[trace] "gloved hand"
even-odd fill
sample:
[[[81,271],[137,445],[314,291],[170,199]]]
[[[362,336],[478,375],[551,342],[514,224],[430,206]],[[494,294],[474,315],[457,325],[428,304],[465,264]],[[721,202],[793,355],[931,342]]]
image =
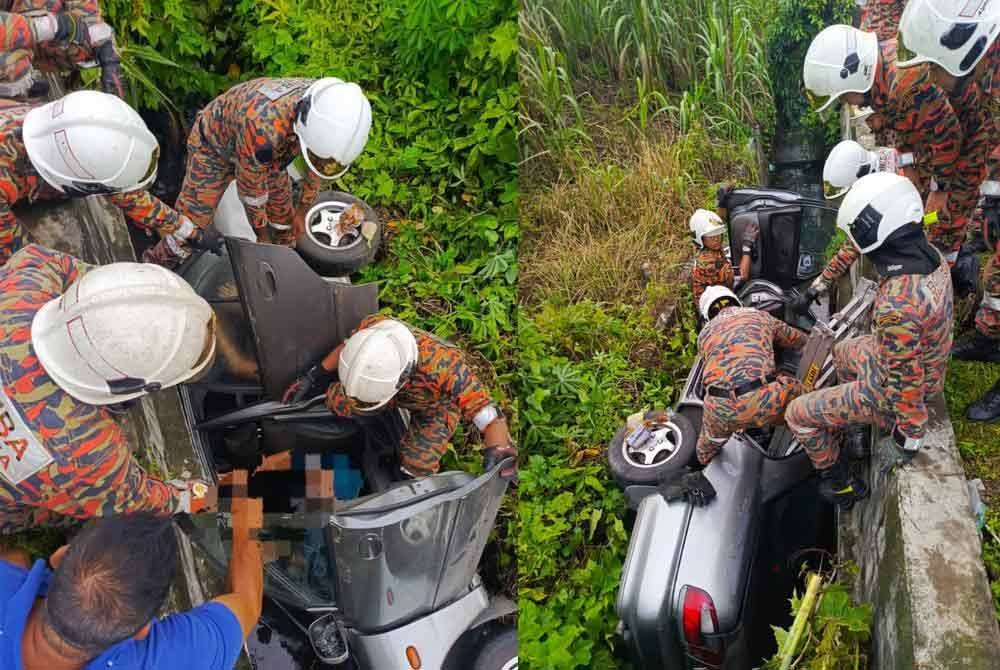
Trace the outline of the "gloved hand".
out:
[[[301,402],[309,397],[310,393],[321,387],[325,390],[336,377],[336,372],[325,370],[321,365],[317,364],[312,366],[309,370],[294,381],[287,387],[282,396],[282,402],[286,404],[293,404]]]
[[[990,252],[994,251],[997,244],[1000,240],[1000,196],[984,196],[982,199],[981,209],[983,214],[984,226],[983,232],[985,241]]]
[[[209,251],[217,255],[221,255],[224,241],[224,236],[217,231],[212,225],[204,229],[196,229],[197,232],[191,237],[187,239],[187,243],[191,248]]]
[[[101,67],[101,88],[103,92],[115,95],[123,99],[125,98],[125,82],[119,57],[113,39],[108,39],[94,50],[95,58]]]
[[[717,203],[717,207],[722,208],[726,208],[726,200],[735,188],[733,184],[725,183],[718,187],[716,195]]]
[[[508,466],[502,469],[500,474],[502,478],[510,480],[516,478],[518,470],[517,466],[518,450],[516,444],[509,442],[504,445],[497,445],[487,446],[483,451],[484,469],[489,471],[506,458],[514,458],[514,461]]]
[[[174,269],[180,265],[190,254],[190,250],[177,242],[171,235],[167,235],[160,240],[157,244],[143,252],[141,260],[145,263],[153,263],[169,269]]]
[[[759,223],[752,221],[746,225],[743,231],[743,236],[741,246],[743,255],[750,254],[752,259],[757,257],[757,245],[759,237]]]
[[[175,479],[165,482],[176,489],[175,504],[172,514],[196,514],[202,512],[211,512],[217,510],[218,496],[218,488],[200,479]]]
[[[906,436],[901,432],[898,426],[894,426],[892,432],[880,440],[878,445],[879,453],[892,453],[894,456],[893,464],[904,465],[910,462],[920,450],[922,440],[908,440]]]
[[[794,299],[791,304],[791,308],[795,314],[807,314],[812,304],[817,302],[821,292],[816,288],[811,286],[803,293]]]

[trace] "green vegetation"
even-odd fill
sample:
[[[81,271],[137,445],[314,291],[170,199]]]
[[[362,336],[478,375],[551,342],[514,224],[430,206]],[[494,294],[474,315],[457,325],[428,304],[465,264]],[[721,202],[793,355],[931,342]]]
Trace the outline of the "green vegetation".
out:
[[[984,501],[989,508],[983,533],[983,558],[991,585],[995,610],[1000,621],[1000,423],[984,424],[965,420],[965,413],[967,406],[982,396],[995,382],[1000,375],[1000,365],[991,365],[953,360],[950,364],[946,382],[945,394],[957,444],[963,460],[967,477],[981,479],[985,487]]]
[[[823,583],[811,613],[803,613],[805,626],[793,640],[788,640],[792,630],[773,626],[777,644],[780,651],[764,666],[766,670],[784,670],[790,667],[829,670],[854,670],[868,667],[868,651],[873,608],[869,604],[854,605],[848,587],[832,578]],[[790,600],[792,616],[800,613],[804,599],[795,594]]]
[[[628,667],[620,652],[614,600],[628,540],[624,497],[607,472],[604,447],[629,414],[643,409],[668,407],[676,397],[694,354],[696,325],[684,274],[692,253],[686,222],[695,207],[714,207],[714,190],[721,182],[756,183],[760,179],[755,139],[769,131],[773,115],[760,31],[771,11],[771,2],[705,2],[694,0],[668,3],[526,0],[520,19],[521,117],[521,214],[519,342],[521,365],[514,391],[520,402],[521,445],[529,460],[522,470],[517,534],[520,606],[520,657],[526,668],[553,669]]]

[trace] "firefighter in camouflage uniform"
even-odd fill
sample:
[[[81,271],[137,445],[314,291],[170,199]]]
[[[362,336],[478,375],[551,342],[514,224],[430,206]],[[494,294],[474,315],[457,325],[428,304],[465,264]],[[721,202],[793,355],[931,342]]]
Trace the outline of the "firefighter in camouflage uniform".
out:
[[[303,226],[305,213],[315,200],[321,181],[339,178],[363,150],[371,125],[371,106],[358,86],[335,78],[313,79],[282,79],[260,78],[237,85],[210,102],[197,116],[188,139],[187,169],[176,207],[202,230],[211,224],[219,199],[233,180],[249,221],[260,241],[292,244]],[[294,207],[288,165],[301,155],[308,168],[298,208]],[[150,251],[151,257],[167,262],[173,250],[159,246]]]
[[[725,226],[721,218],[717,213],[698,208],[689,220],[689,224],[696,250],[691,276],[691,287],[697,313],[701,296],[709,286],[718,285],[733,289],[735,282],[733,267],[723,247],[723,234]],[[741,242],[740,281],[746,281],[750,276],[752,259],[755,253],[760,228],[754,220],[744,230]],[[728,191],[721,191],[723,200]]]
[[[742,429],[783,423],[786,405],[803,391],[802,383],[791,375],[775,374],[774,342],[783,347],[798,349],[806,345],[807,335],[758,309],[741,307],[738,298],[726,287],[715,286],[707,288],[701,298],[700,311],[707,322],[698,339],[698,351],[704,362],[702,382],[705,387],[704,408],[701,431],[697,444],[698,461],[704,466],[716,456],[734,432]]]
[[[48,89],[47,81],[34,68],[35,63],[47,71],[63,71],[95,65],[101,66],[101,87],[104,92],[124,98],[124,80],[111,26],[103,21],[97,0],[0,0],[0,97],[7,98],[44,95]]]
[[[145,190],[155,179],[159,149],[156,140],[137,113],[118,97],[94,91],[78,91],[42,106],[8,102],[0,107],[0,263],[25,244],[25,234],[12,208],[18,203],[106,194],[132,224],[144,229],[153,229],[173,244],[198,245],[203,241],[194,226]],[[107,151],[113,146],[120,151]]]
[[[733,268],[723,248],[723,234],[725,227],[720,217],[713,212],[703,209],[697,209],[690,219],[689,224],[696,250],[691,276],[691,286],[696,308],[705,289],[714,285],[724,286],[731,289],[734,285]]]
[[[928,62],[944,84],[953,83],[959,89],[978,89],[981,97],[975,102],[995,124],[1000,100],[1000,89],[997,85],[1000,67],[996,25],[1000,19],[1000,2],[992,0],[972,4],[955,0],[910,0],[900,24],[900,42],[907,57],[914,62]],[[971,337],[956,343],[952,353],[959,359],[1000,362],[1000,233],[1000,178],[998,170],[997,137],[995,130],[987,142],[986,178],[980,187],[983,236],[992,255],[985,272],[983,300],[975,316],[975,329]],[[983,397],[969,407],[967,415],[971,420],[986,421],[1000,418],[1000,380]]]
[[[484,457],[488,468],[508,457],[517,457],[517,450],[511,438],[504,418],[458,348],[430,334],[392,319],[376,315],[366,318],[349,338],[287,389],[284,395],[285,402],[299,402],[316,389],[325,387],[327,407],[336,414],[345,417],[371,415],[384,409],[402,408],[410,411],[410,425],[399,446],[400,468],[409,476],[422,476],[436,473],[448,444],[460,421],[473,423],[485,439]],[[517,464],[504,469],[503,476],[514,476]],[[339,380],[329,383],[335,373]]]
[[[208,493],[203,483],[188,481],[163,482],[147,476],[132,457],[130,447],[114,417],[129,403],[151,391],[186,381],[210,364],[215,345],[212,310],[184,281],[161,267],[120,262],[97,269],[65,254],[31,244],[14,255],[0,272],[0,534],[37,526],[60,525],[89,517],[143,511],[164,515],[199,509],[198,495]]]
[[[922,228],[923,210],[920,195],[912,183],[903,176],[882,173],[864,176],[851,188],[839,210],[837,223],[873,264],[881,277],[873,308],[875,334],[846,341],[834,349],[840,384],[803,395],[790,403],[785,419],[821,476],[820,493],[828,500],[846,508],[867,494],[866,484],[851,473],[836,441],[837,433],[854,424],[875,424],[891,434],[880,443],[879,450],[892,449],[903,462],[909,460],[918,450],[925,434],[928,415],[925,400],[943,389],[952,335],[953,304],[949,268],[939,252],[930,245]]]
[[[927,175],[922,192],[928,192],[925,209],[939,214],[939,232],[931,231],[932,239],[939,235],[946,245],[956,224],[949,224],[949,196],[953,194],[959,179],[958,166],[964,138],[961,123],[946,94],[932,82],[927,68],[896,68],[896,40],[878,41],[877,35],[844,25],[833,25],[816,35],[808,50],[803,68],[805,88],[817,111],[823,111],[840,99],[857,106],[869,105],[874,111],[880,127],[893,131],[896,136],[895,146],[899,151],[920,157],[919,172]],[[931,188],[930,177],[937,188]]]

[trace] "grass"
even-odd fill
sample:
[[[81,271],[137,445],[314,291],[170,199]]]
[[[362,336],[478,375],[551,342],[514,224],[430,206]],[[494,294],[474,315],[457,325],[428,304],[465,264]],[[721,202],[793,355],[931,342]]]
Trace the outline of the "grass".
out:
[[[967,479],[982,479],[985,488],[984,501],[988,508],[983,538],[983,558],[990,582],[997,619],[1000,620],[1000,423],[990,423],[972,422],[965,419],[965,412],[968,405],[983,395],[1000,377],[1000,365],[952,360],[949,366],[945,392],[956,441],[964,463]]]
[[[545,189],[524,193],[521,206],[522,242],[518,253],[522,264],[519,291],[521,302],[548,299],[574,302],[585,299],[610,302],[641,296],[644,282],[639,267],[644,263],[652,264],[654,277],[665,281],[676,277],[681,265],[690,260],[691,250],[687,222],[691,212],[698,207],[713,207],[715,186],[723,181],[753,182],[752,158],[738,147],[711,140],[702,129],[683,135],[668,127],[659,127],[655,136],[633,140],[625,130],[619,139],[617,155],[600,154],[599,166],[588,164],[564,173]]]

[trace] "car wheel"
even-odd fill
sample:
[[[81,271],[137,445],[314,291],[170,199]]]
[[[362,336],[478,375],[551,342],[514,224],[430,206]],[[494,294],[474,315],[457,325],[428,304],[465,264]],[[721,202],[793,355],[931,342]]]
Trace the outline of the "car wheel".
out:
[[[610,442],[607,454],[611,474],[621,487],[639,484],[648,485],[655,484],[667,474],[687,467],[695,455],[698,433],[689,419],[682,414],[672,412],[652,411],[643,416],[646,421],[655,421],[651,431],[653,436],[645,443],[637,447],[627,444],[626,439],[631,432],[627,427],[622,427]]]
[[[321,192],[306,216],[305,230],[296,241],[296,248],[301,257],[320,275],[334,277],[346,276],[362,268],[373,260],[378,249],[382,234],[382,225],[373,209],[360,199],[350,194],[334,191]],[[340,215],[353,204],[359,204],[365,212],[366,221],[374,222],[376,226],[374,233],[368,240],[358,228],[341,235],[336,228]]]
[[[481,647],[472,654],[471,670],[518,670],[518,640],[517,629],[510,625],[501,625],[493,628]]]

